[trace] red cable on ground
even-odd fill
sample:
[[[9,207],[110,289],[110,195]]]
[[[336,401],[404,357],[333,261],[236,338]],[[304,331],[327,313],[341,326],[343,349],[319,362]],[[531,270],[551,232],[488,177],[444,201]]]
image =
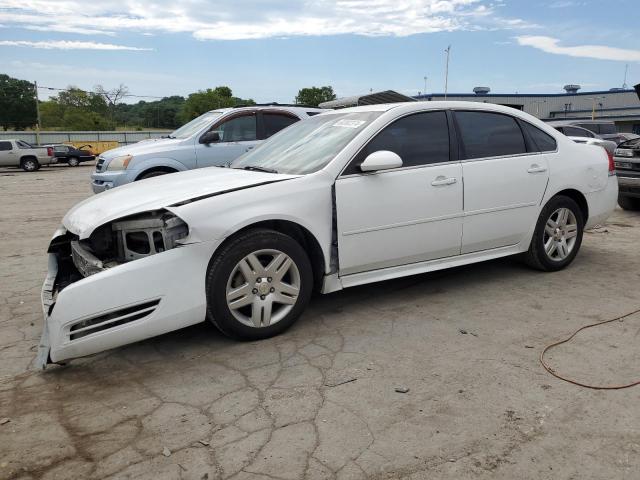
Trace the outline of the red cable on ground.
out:
[[[582,327],[575,331],[572,335],[565,339],[548,345],[544,348],[540,355],[540,361],[542,365],[550,374],[559,379],[582,387],[600,390],[615,390],[627,388],[640,385],[640,380],[625,385],[603,386],[596,386],[582,383],[562,376],[556,373],[544,360],[544,356],[547,351],[555,347],[568,342],[576,336],[580,332],[586,329],[616,321],[622,320],[635,314],[640,313],[640,309],[612,319],[591,324]]]

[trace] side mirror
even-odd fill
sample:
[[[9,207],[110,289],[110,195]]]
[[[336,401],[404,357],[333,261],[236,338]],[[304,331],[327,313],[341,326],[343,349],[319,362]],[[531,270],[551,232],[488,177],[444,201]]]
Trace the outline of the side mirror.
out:
[[[392,151],[380,150],[368,155],[360,166],[360,170],[364,172],[372,172],[374,171],[392,169],[401,167],[403,164],[401,157]]]
[[[206,133],[200,138],[200,143],[203,144],[207,144],[219,142],[220,140],[219,132],[215,131],[210,131]]]

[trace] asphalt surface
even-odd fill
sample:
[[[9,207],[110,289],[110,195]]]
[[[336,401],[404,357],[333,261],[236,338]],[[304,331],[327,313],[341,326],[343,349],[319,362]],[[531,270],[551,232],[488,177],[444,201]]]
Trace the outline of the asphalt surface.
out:
[[[640,308],[640,214],[617,210],[605,227],[586,233],[581,251],[571,268],[550,275],[530,270],[513,258],[355,288],[313,299],[309,310],[290,331],[274,339],[247,344],[228,340],[207,323],[35,373],[32,369],[42,324],[39,293],[46,269],[46,245],[68,207],[89,196],[90,164],[75,168],[58,166],[31,173],[0,169],[0,479],[152,478],[157,479],[424,479],[640,479],[640,387],[616,391],[587,390],[555,379],[537,361],[542,348],[585,324],[605,320]],[[640,379],[640,314],[584,332],[569,343],[548,354],[555,371],[592,384],[618,384]]]

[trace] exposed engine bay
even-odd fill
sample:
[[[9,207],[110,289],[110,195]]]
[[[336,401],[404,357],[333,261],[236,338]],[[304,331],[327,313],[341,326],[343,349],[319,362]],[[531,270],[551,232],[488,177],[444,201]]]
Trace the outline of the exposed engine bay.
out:
[[[160,210],[159,211],[147,212],[117,220],[101,226],[94,231],[88,239],[79,240],[77,236],[68,232],[64,236],[58,237],[52,241],[49,252],[57,255],[59,269],[56,281],[58,291],[78,280],[124,263],[166,251],[175,248],[179,240],[187,236],[189,230],[186,223],[168,211]]]

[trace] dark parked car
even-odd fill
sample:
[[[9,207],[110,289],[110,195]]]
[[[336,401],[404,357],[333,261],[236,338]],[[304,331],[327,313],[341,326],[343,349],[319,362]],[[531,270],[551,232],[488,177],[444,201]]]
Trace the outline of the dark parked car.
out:
[[[618,203],[624,210],[640,210],[640,138],[627,141],[619,145],[615,152],[614,158],[616,171],[618,177],[619,191]]]
[[[69,145],[60,144],[58,145],[53,145],[54,151],[54,155],[60,164],[66,162],[69,166],[76,167],[82,162],[92,161],[96,158],[90,151],[79,149]]]

